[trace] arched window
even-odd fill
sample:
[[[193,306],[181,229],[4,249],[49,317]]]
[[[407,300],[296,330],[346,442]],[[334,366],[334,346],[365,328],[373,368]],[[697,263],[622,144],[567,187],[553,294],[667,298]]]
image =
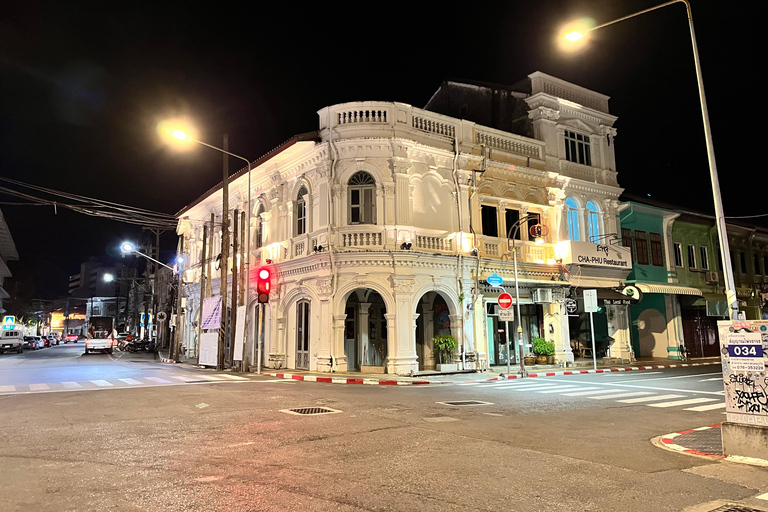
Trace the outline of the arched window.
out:
[[[296,236],[305,234],[307,231],[307,216],[306,197],[308,193],[306,187],[302,185],[297,195],[295,210],[296,224]]]
[[[592,200],[586,203],[587,217],[587,221],[589,237],[589,241],[595,243],[599,242],[600,237],[599,216],[599,211],[597,206]]]
[[[573,197],[568,197],[565,202],[566,206],[569,239],[573,241],[580,241],[580,227],[578,205]]]
[[[376,224],[375,213],[375,180],[370,174],[364,171],[359,171],[352,175],[348,182],[349,212],[349,224]]]
[[[256,219],[257,227],[255,235],[255,248],[261,248],[263,244],[263,220],[261,216],[265,211],[264,205],[260,202],[256,215]]]

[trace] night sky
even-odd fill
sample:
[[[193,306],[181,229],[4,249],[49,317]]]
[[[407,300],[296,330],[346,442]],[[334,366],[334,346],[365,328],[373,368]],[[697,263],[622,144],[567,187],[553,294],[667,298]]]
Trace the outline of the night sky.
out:
[[[560,24],[588,15],[599,24],[656,5],[659,1],[557,0],[490,2],[321,2],[251,2],[251,8],[218,3],[162,5],[158,2],[53,2],[4,0],[0,13],[0,175],[30,184],[173,214],[220,181],[222,156],[203,146],[190,153],[178,153],[163,146],[154,130],[158,120],[184,114],[196,120],[200,139],[217,146],[228,132],[231,151],[255,160],[294,135],[318,129],[316,110],[328,105],[359,100],[398,101],[422,108],[444,79],[454,78],[512,85],[537,69],[610,96],[610,112],[618,116],[616,148],[620,185],[629,192],[708,213],[714,212],[690,38],[684,5],[680,3],[592,33],[590,44],[579,53],[562,53],[554,43]],[[765,44],[752,45],[748,33],[761,34],[766,10],[757,2],[692,2],[726,216],[765,214],[765,171],[756,167],[764,157],[754,151],[765,143],[759,74]],[[79,272],[79,263],[92,255],[108,263],[121,238],[137,238],[141,228],[49,207],[1,205],[19,251],[21,261],[10,264],[17,280],[43,299],[66,295],[67,276]],[[163,238],[167,260],[176,245],[172,235]],[[232,173],[242,167],[240,160],[229,161]],[[0,202],[18,202],[13,197],[1,195]]]

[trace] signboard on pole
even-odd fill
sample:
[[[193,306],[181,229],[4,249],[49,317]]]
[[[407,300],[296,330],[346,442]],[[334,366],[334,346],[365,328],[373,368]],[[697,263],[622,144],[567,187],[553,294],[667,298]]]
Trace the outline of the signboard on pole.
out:
[[[237,309],[237,315],[235,331],[234,348],[234,355],[233,359],[236,361],[242,361],[245,325],[246,306],[239,306]]]
[[[578,312],[578,304],[576,300],[571,298],[566,298],[564,301],[565,308],[568,315],[572,315]]]
[[[586,312],[593,313],[599,311],[598,307],[597,294],[597,290],[595,289],[583,290],[584,306]]]
[[[490,285],[494,287],[499,287],[501,286],[503,282],[503,278],[494,272],[493,274],[492,274],[486,278],[486,282]]]
[[[222,304],[221,295],[204,299],[202,312],[203,314],[202,329],[220,329],[221,325],[221,302]]]
[[[768,426],[768,386],[766,368],[768,361],[768,321],[718,321],[720,338],[725,395],[727,422],[749,425]]]
[[[199,361],[199,365],[204,366],[217,366],[218,358],[218,342],[219,332],[213,332],[211,333],[203,333],[200,342]]]

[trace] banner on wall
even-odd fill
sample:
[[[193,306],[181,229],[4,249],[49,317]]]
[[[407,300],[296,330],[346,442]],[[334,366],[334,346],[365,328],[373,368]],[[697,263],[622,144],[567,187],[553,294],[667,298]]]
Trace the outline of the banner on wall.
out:
[[[766,363],[768,363],[768,321],[763,320],[729,321],[718,321],[721,349],[725,395],[727,421],[738,424],[768,426],[768,383],[766,383]]]
[[[242,361],[245,327],[246,306],[239,306],[237,309],[237,317],[235,331],[233,360],[237,361]]]

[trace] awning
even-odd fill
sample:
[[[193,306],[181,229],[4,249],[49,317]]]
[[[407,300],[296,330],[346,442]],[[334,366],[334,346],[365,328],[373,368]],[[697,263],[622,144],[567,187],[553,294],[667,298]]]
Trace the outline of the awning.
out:
[[[702,291],[696,288],[685,286],[643,283],[634,283],[634,285],[644,293],[670,294],[671,295],[689,295],[702,297],[703,295]]]

